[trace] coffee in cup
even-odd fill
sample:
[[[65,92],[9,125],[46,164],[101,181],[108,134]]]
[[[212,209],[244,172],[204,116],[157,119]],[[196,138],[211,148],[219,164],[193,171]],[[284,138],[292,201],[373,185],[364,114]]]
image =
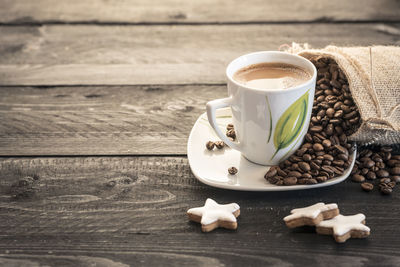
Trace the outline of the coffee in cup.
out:
[[[242,68],[235,72],[233,79],[243,85],[246,86],[259,89],[286,89],[300,85],[306,82],[312,78],[311,74],[303,68],[290,64],[278,62],[265,62],[263,63],[253,64]]]

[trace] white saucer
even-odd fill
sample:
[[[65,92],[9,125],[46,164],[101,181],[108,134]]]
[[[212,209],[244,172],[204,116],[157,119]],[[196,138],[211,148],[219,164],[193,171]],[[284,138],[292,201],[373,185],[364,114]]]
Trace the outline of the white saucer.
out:
[[[219,139],[210,125],[209,125],[206,113],[203,113],[197,120],[191,131],[188,142],[187,153],[190,166],[193,173],[198,180],[208,185],[215,187],[234,190],[253,191],[283,191],[309,189],[334,185],[345,180],[349,175],[354,164],[356,151],[351,155],[352,161],[351,166],[347,169],[343,175],[332,179],[326,182],[312,185],[277,186],[270,183],[264,179],[264,175],[268,171],[269,167],[252,163],[242,156],[240,152],[226,147],[220,150],[216,148],[212,151],[207,150],[205,146],[207,141],[218,141]],[[230,108],[217,110],[217,121],[224,133],[226,125],[231,122],[231,113]],[[236,175],[229,175],[227,169],[233,166],[239,170]]]

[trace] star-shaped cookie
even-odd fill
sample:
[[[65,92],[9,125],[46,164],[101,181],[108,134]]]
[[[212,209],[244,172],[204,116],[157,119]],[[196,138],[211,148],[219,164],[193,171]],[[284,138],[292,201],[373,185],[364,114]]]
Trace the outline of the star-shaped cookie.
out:
[[[216,228],[221,227],[229,229],[237,229],[237,222],[236,217],[240,216],[240,208],[238,204],[234,203],[229,204],[221,205],[208,197],[203,207],[192,208],[187,211],[187,214],[190,220],[197,222],[202,224],[202,232],[210,232]]]
[[[327,204],[321,202],[304,208],[299,208],[291,210],[291,214],[285,217],[284,220],[286,224],[289,228],[293,228],[306,225],[313,226],[324,220],[333,218],[339,214],[339,210],[337,204],[333,203]]]
[[[336,241],[341,243],[345,242],[348,238],[364,238],[370,235],[370,228],[365,225],[365,215],[360,213],[360,214],[353,215],[349,216],[339,215],[329,220],[323,221],[316,225],[316,229],[317,233],[322,234],[329,235],[333,235]]]

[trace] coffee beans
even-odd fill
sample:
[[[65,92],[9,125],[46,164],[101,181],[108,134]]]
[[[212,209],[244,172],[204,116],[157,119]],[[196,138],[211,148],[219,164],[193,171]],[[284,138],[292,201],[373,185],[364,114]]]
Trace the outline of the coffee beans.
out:
[[[395,188],[396,184],[400,182],[400,176],[396,175],[397,171],[392,169],[400,167],[400,159],[397,155],[393,155],[391,147],[361,147],[358,151],[354,167],[352,171],[352,181],[359,182],[359,177],[363,176],[370,181],[370,184],[376,183],[381,193],[385,195],[391,194]],[[363,182],[362,187],[365,191],[369,191],[363,187]]]
[[[216,144],[214,145],[218,148],[216,149],[222,149],[225,145],[226,144],[222,141],[218,141],[214,143]]]
[[[291,177],[287,177],[283,179],[284,186],[285,185],[295,185],[297,182],[297,178],[295,177],[289,176]]]
[[[319,143],[317,143],[313,145],[314,152],[315,151],[319,152],[317,151],[323,151],[324,149],[323,145]]]
[[[234,129],[234,125],[230,123],[230,125],[229,123],[226,127],[226,136],[231,138],[232,140],[232,141],[236,139],[236,133]]]
[[[299,162],[299,164],[298,164],[301,169],[306,172],[311,170],[311,169],[310,165],[306,162]]]
[[[368,192],[373,190],[374,186],[373,184],[366,182],[365,182],[361,184],[361,187],[363,190]]]
[[[384,184],[385,185],[380,185],[380,192],[383,194],[388,195],[392,193],[393,189],[388,185]]]
[[[214,142],[210,141],[209,140],[206,144],[206,148],[209,150],[213,150],[215,145]]]
[[[221,149],[224,148],[225,144],[223,141],[215,141],[217,142],[208,141],[206,144],[206,148],[211,151],[212,150],[213,150],[215,146],[217,149]]]
[[[268,172],[265,177],[270,183],[278,185],[307,184],[315,184],[323,182],[343,174],[344,170],[350,166],[351,160],[349,156],[353,150],[353,146],[347,141],[347,136],[352,134],[360,126],[360,116],[357,107],[353,101],[349,91],[347,79],[336,63],[331,59],[320,57],[310,59],[318,69],[316,90],[309,129],[300,148],[291,156],[285,161],[274,167],[276,170]],[[354,120],[352,124],[349,120]]]
[[[387,176],[389,176],[389,172],[383,169],[380,170],[376,172],[376,173],[379,178],[389,177]]]
[[[265,175],[264,177],[267,179],[273,177],[277,174],[277,168],[275,167],[271,167]]]
[[[352,177],[352,181],[357,182],[363,182],[365,181],[365,177],[361,175],[357,174],[354,174]]]
[[[400,175],[400,167],[395,167],[390,169],[390,173],[393,175]]]
[[[235,167],[231,167],[228,169],[228,173],[232,175],[235,175],[238,171],[239,170]]]

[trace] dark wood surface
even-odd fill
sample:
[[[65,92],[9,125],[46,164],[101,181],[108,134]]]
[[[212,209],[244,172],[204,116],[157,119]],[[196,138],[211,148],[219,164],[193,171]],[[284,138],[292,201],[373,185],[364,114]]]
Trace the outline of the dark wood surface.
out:
[[[357,184],[347,181],[331,187],[304,191],[273,193],[236,192],[209,187],[198,182],[191,172],[186,156],[187,137],[196,118],[205,111],[205,102],[226,95],[224,68],[235,57],[251,51],[278,49],[281,44],[305,41],[315,48],[330,44],[345,45],[400,44],[400,4],[396,0],[364,1],[228,1],[50,1],[0,0],[0,255],[0,266],[322,266],[400,266],[400,260],[400,212],[398,187],[392,196],[382,196],[377,192],[363,193]],[[336,244],[332,237],[317,235],[311,227],[292,230],[286,228],[282,220],[293,208],[313,204],[320,201],[338,203],[343,214],[365,213],[372,236],[362,240],[350,240],[344,244]],[[198,224],[189,222],[185,213],[188,208],[202,206],[208,196],[222,203],[236,202],[242,207],[236,232],[220,229],[206,234],[202,233]]]

